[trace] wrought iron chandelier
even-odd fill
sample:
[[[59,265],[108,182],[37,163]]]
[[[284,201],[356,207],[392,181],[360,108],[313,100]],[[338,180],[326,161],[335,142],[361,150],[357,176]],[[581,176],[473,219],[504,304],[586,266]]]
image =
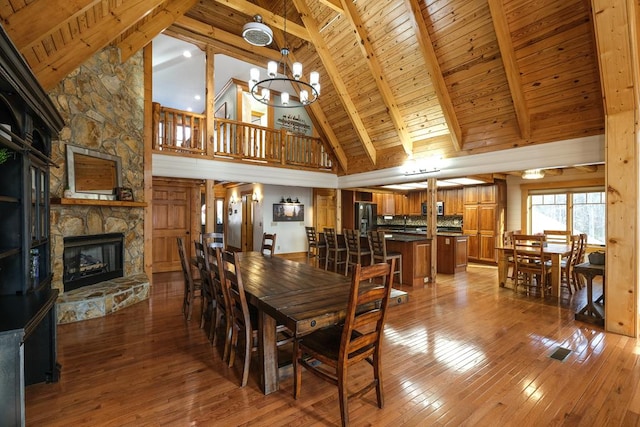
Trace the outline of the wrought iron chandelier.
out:
[[[250,68],[250,78],[248,84],[250,93],[258,101],[266,105],[285,108],[293,108],[302,105],[308,105],[316,101],[320,95],[319,72],[313,71],[310,73],[308,82],[301,80],[303,71],[302,63],[296,62],[291,65],[291,74],[293,78],[289,78],[287,72],[288,57],[289,51],[287,44],[286,22],[287,2],[284,0],[284,25],[283,29],[284,37],[284,47],[280,50],[281,57],[279,62],[273,61],[269,61],[267,65],[267,78],[261,80],[259,68]],[[300,102],[299,103],[290,99],[290,95],[286,90],[281,92],[279,102],[272,98],[271,93],[272,89],[271,87],[275,82],[282,83],[289,83],[298,94]],[[282,71],[281,76],[277,75],[281,67]]]

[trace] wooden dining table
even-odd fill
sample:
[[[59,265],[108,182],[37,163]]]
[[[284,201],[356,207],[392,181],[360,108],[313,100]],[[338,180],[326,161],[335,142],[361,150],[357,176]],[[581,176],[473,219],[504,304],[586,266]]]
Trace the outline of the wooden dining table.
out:
[[[258,339],[258,347],[260,371],[260,385],[265,395],[278,390],[278,366],[276,340],[276,325],[284,325],[298,337],[302,336],[324,327],[339,323],[345,318],[351,277],[320,269],[308,264],[293,261],[278,257],[263,256],[258,252],[244,252],[239,254],[240,271],[248,301],[259,310]],[[405,303],[408,299],[408,294],[402,290],[392,289],[389,305],[397,305]]]
[[[543,247],[543,254],[551,263],[551,282],[552,296],[556,297],[560,295],[561,276],[561,260],[570,254],[572,249],[571,245],[549,243]],[[514,249],[512,245],[501,245],[495,248],[498,252],[498,278],[500,287],[504,287],[507,281],[508,271],[508,258],[513,255]]]

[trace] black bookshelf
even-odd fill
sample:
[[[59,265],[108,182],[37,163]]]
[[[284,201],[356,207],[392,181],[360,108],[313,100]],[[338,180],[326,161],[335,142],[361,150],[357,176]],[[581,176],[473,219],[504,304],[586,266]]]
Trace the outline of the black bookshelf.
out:
[[[55,303],[58,292],[51,289],[52,272],[51,267],[49,168],[53,164],[50,158],[52,142],[64,125],[63,120],[2,27],[0,27],[0,184],[0,278],[0,380],[0,412],[7,425],[25,425],[24,386],[34,383],[58,381],[59,367],[56,360],[56,322]]]

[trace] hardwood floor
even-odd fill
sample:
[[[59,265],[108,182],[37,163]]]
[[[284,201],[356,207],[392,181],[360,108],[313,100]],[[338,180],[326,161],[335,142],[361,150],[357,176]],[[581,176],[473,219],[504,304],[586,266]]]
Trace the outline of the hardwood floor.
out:
[[[573,320],[574,309],[584,302],[584,290],[572,298],[562,298],[562,306],[533,297],[514,294],[512,290],[497,287],[497,270],[493,267],[471,265],[466,273],[438,276],[438,284],[410,290],[410,303],[390,309],[385,329],[383,368],[385,408],[377,409],[374,391],[348,402],[352,425],[494,425],[566,425],[595,426],[640,425],[640,348],[637,339],[606,333],[600,328]],[[192,322],[184,322],[181,312],[182,285],[178,274],[164,273],[155,276],[151,299],[104,318],[58,326],[59,360],[63,368],[60,383],[28,386],[26,393],[27,424],[34,426],[125,426],[340,425],[336,388],[304,372],[300,400],[292,399],[292,378],[282,379],[280,391],[265,397],[258,389],[255,366],[251,367],[249,385],[239,389],[239,367],[230,369],[221,363],[219,350],[211,347],[199,326],[197,309]],[[357,384],[371,371],[364,364],[350,372],[350,383]],[[572,350],[564,362],[549,358],[558,345]]]

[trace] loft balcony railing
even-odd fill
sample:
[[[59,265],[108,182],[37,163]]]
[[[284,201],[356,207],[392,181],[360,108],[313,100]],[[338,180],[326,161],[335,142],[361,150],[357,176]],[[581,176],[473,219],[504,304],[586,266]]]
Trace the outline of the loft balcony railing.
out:
[[[279,129],[274,129],[238,121],[214,118],[213,135],[207,139],[206,115],[187,112],[164,107],[154,103],[153,148],[156,152],[203,157],[219,160],[245,160],[267,165],[328,171],[333,171],[333,164],[320,139]]]

